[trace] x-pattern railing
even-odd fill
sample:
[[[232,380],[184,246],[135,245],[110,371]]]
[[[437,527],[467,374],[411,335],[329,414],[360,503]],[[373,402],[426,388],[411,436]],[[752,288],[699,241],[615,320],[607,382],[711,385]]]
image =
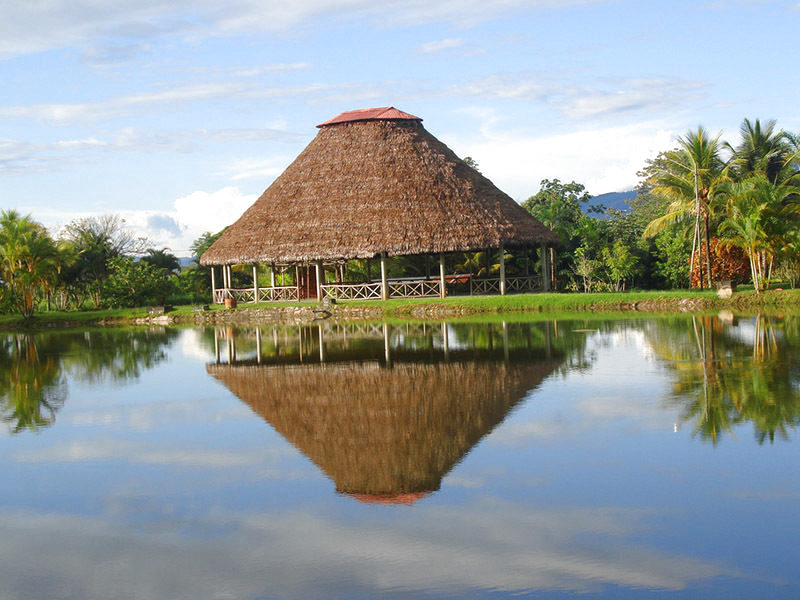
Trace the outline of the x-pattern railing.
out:
[[[519,292],[533,292],[541,290],[541,282],[539,277],[533,276],[527,277],[507,277],[505,287],[506,293]],[[478,295],[496,293],[500,292],[500,278],[493,278],[489,279],[470,279],[470,295]]]
[[[322,293],[323,299],[328,298],[337,299],[381,299],[381,283],[361,283],[359,284],[328,284],[322,285]]]
[[[470,295],[481,295],[500,292],[500,279],[479,279],[475,278],[470,280]]]
[[[259,288],[259,301],[294,301],[298,300],[298,288],[295,286],[277,286],[273,287]]]
[[[539,291],[541,288],[541,281],[539,277],[534,276],[530,277],[514,277],[506,279],[506,292],[530,292]]]
[[[437,280],[419,280],[417,281],[408,281],[392,282],[388,284],[389,292],[389,296],[406,297],[419,297],[440,296],[440,282]]]
[[[254,288],[237,289],[233,288],[228,290],[233,298],[241,302],[254,302],[255,292]]]

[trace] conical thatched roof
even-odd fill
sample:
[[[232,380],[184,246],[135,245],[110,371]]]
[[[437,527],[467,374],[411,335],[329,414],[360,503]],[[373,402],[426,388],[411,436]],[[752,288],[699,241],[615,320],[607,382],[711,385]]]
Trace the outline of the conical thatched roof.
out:
[[[443,363],[398,363],[388,369],[375,362],[269,366],[257,365],[208,365],[207,370],[325,472],[334,481],[338,491],[368,502],[408,503],[438,489],[442,479],[482,437],[503,421],[510,410],[561,363],[556,359],[543,359],[531,362],[468,361]]]
[[[391,108],[346,112],[320,126],[319,134],[248,210],[201,256],[202,265],[266,262],[300,262],[373,257],[383,252],[390,256],[464,251],[558,243],[557,237],[487,179],[464,162],[421,126],[421,119]]]

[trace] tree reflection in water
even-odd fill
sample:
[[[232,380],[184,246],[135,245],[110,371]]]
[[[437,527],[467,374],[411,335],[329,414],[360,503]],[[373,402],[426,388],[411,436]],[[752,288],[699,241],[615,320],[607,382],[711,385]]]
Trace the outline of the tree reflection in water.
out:
[[[34,336],[29,334],[20,334],[0,339],[0,388],[1,398],[0,411],[3,421],[9,424],[11,433],[19,433],[26,430],[35,430],[53,423],[57,412],[66,399],[66,386],[59,361],[52,356],[41,356],[34,341]]]
[[[758,315],[750,319],[744,319],[736,326],[732,317],[694,316],[689,319],[676,318],[649,323],[646,328],[646,334],[655,352],[663,359],[673,377],[672,393],[674,400],[682,407],[681,422],[694,424],[694,433],[716,445],[727,434],[734,437],[734,427],[746,423],[752,423],[756,439],[760,444],[778,438],[789,439],[789,429],[794,429],[800,421],[800,364],[797,359],[797,320],[794,316],[779,319]]]
[[[53,424],[58,410],[63,406],[68,394],[67,378],[91,382],[128,380],[138,378],[142,371],[152,368],[166,358],[165,348],[178,334],[177,330],[159,329],[80,331],[71,331],[10,335],[0,338],[0,416],[14,434],[26,431],[35,431]]]

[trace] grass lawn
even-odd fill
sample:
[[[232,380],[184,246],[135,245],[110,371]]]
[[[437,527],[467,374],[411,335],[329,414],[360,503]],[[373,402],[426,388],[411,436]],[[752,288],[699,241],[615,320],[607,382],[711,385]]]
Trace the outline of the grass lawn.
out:
[[[766,307],[796,307],[800,301],[800,290],[775,290],[756,295],[754,291],[740,288],[731,300],[719,300],[714,290],[642,291],[596,293],[555,293],[521,294],[502,296],[453,296],[446,298],[403,299],[399,298],[382,301],[344,301],[339,303],[346,306],[366,306],[380,308],[386,318],[404,319],[424,305],[456,306],[465,308],[466,312],[475,314],[530,313],[542,312],[551,313],[610,312],[632,309],[634,304],[646,303],[662,311],[685,300],[699,300],[708,311],[726,307],[756,310]],[[118,321],[123,324],[148,315],[147,307],[136,308],[75,311],[52,311],[38,312],[28,323],[17,314],[0,314],[0,328],[14,329],[32,326],[93,324],[99,321]],[[316,301],[241,304],[236,310],[317,305]],[[193,305],[175,306],[169,315],[188,322],[194,313]],[[221,305],[211,305],[209,311],[227,310]]]

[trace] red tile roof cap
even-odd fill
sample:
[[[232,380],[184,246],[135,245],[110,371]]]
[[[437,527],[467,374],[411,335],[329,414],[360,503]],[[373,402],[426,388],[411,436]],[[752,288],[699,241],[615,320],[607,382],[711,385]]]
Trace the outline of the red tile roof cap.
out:
[[[422,121],[421,118],[399,110],[393,107],[383,107],[379,108],[370,108],[347,111],[317,126],[319,128],[340,123],[373,120],[413,120]]]
[[[363,503],[370,504],[397,505],[410,505],[429,495],[429,492],[403,492],[395,494],[370,494],[348,493],[347,495]]]

